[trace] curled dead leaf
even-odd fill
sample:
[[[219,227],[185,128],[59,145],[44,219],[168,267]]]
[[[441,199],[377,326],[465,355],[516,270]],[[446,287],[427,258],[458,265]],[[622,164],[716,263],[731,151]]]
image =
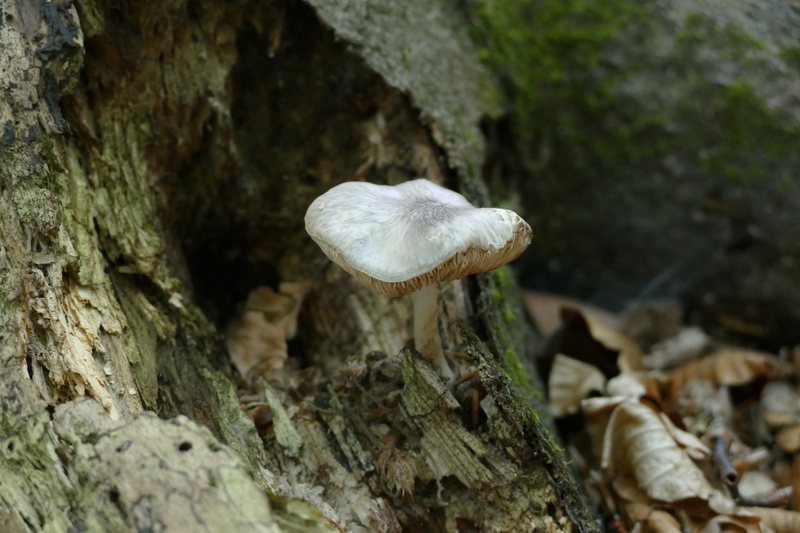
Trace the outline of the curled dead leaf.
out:
[[[738,486],[739,493],[742,498],[764,498],[770,495],[778,488],[776,483],[772,477],[765,472],[759,471],[748,471],[742,474],[737,486]]]
[[[582,400],[588,396],[592,391],[603,392],[607,380],[600,370],[593,366],[562,354],[557,354],[554,360],[548,383],[548,388],[550,399],[550,412],[555,417],[562,417],[578,412]]]
[[[641,533],[683,533],[680,524],[674,516],[666,511],[658,509],[654,509],[649,514],[642,522]]]
[[[544,376],[548,376],[555,356],[560,353],[598,368],[607,379],[613,377],[621,373],[643,369],[642,354],[635,342],[598,322],[583,315],[580,311],[566,307],[561,310],[562,326],[551,336],[544,351],[544,356],[539,359],[540,370]]]
[[[623,373],[611,379],[606,386],[606,391],[609,396],[622,396],[630,398],[638,398],[645,396],[650,398],[656,401],[660,401],[660,376],[656,373],[637,371],[635,372]]]
[[[778,358],[770,354],[735,348],[730,348],[721,350],[697,360],[685,364],[673,370],[669,375],[669,385],[671,396],[676,399],[681,389],[686,383],[695,380],[703,380],[711,382],[717,385],[743,385],[759,377],[767,375],[776,375],[783,366]]]
[[[608,348],[620,352],[616,363],[622,373],[631,372],[644,369],[643,359],[643,355],[641,350],[636,342],[602,322],[590,316],[585,317],[592,335],[595,339]]]
[[[800,532],[800,512],[783,509],[758,507],[749,507],[743,509],[760,518],[764,527],[768,528],[776,533],[795,533]]]
[[[674,407],[681,415],[683,425],[695,434],[705,434],[714,420],[729,421],[734,414],[729,392],[716,386],[710,382],[693,380],[684,385],[680,390],[679,396],[671,398]]]
[[[277,293],[270,287],[263,286],[253,289],[248,295],[245,305],[245,311],[253,311],[262,313],[267,321],[276,322],[286,315],[290,311],[296,301],[292,296],[278,292]]]
[[[660,504],[647,496],[638,486],[635,480],[628,476],[619,476],[614,479],[612,485],[620,505],[620,509],[630,524],[645,522],[652,512],[655,505]]]
[[[603,441],[602,467],[615,476],[630,476],[648,497],[663,502],[672,502],[694,498],[705,500],[712,494],[712,488],[701,471],[694,463],[684,449],[679,446],[657,412],[647,405],[635,400],[626,400],[616,407],[608,422]]]
[[[756,516],[734,515],[718,515],[709,520],[699,529],[698,533],[765,533],[761,526],[761,520]]]
[[[619,316],[611,312],[593,305],[574,299],[550,293],[534,291],[523,291],[523,299],[526,309],[544,335],[550,335],[556,331],[561,324],[561,310],[567,307],[578,311],[584,316],[613,329],[619,330],[623,321]]]
[[[783,450],[792,453],[800,451],[800,424],[795,424],[797,425],[790,426],[783,429],[778,433],[776,437],[778,443]]]
[[[247,311],[228,329],[227,340],[227,348],[232,361],[243,377],[250,378],[257,374],[282,368],[284,363],[288,356],[288,350],[284,326],[270,323],[261,312]]]
[[[288,356],[287,340],[291,339],[296,335],[298,315],[303,298],[311,283],[307,282],[284,282],[280,284],[278,294],[268,287],[258,287],[249,294],[242,315],[228,325],[226,340],[228,351],[232,361],[242,376],[251,379],[266,372],[281,369]]]
[[[617,396],[615,397],[599,397],[589,398],[582,401],[581,405],[585,418],[585,429],[590,438],[595,456],[602,455],[604,437],[608,422],[617,405],[626,400],[627,397]]]
[[[245,306],[245,311],[258,311],[263,313],[269,322],[276,324],[281,323],[286,331],[287,339],[292,339],[296,335],[297,319],[302,302],[311,284],[310,280],[299,282],[280,282],[279,287],[279,292],[275,293],[270,287],[258,287],[249,293]]]
[[[769,427],[774,430],[793,424],[800,422],[800,400],[795,389],[789,383],[781,381],[767,383],[762,392],[761,397],[762,416]]]
[[[667,431],[674,440],[694,459],[705,459],[712,451],[705,445],[696,436],[677,427],[667,415],[661,411],[657,413]]]

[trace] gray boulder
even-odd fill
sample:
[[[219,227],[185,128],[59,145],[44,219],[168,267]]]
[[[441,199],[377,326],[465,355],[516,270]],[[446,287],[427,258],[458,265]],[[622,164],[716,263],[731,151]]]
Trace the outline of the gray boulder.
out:
[[[536,236],[522,267],[526,283],[540,289],[563,291],[617,309],[651,298],[682,297],[693,320],[776,347],[800,341],[800,51],[800,4],[783,0],[709,1],[662,0],[644,5],[621,0],[594,3],[502,0],[482,4],[475,17],[490,61],[508,75],[517,119],[491,132],[489,138],[504,139],[504,131],[518,138],[516,155],[508,156],[508,146],[497,140],[488,175],[519,175],[520,200]]]

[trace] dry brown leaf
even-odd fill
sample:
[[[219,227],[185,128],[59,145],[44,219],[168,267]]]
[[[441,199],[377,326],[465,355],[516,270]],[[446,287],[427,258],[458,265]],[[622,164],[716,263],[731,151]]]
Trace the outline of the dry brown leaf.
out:
[[[720,515],[732,515],[737,514],[737,508],[736,504],[732,499],[722,492],[716,489],[712,489],[710,494],[707,499],[693,498],[678,501],[672,503],[672,507],[677,510],[694,525],[693,531],[697,531],[700,527],[715,516]]]
[[[693,380],[687,383],[680,390],[679,396],[671,398],[673,407],[676,412],[680,413],[683,424],[690,431],[695,434],[703,434],[707,432],[710,425],[714,420],[730,420],[733,415],[733,408],[729,392],[716,386],[710,382]]]
[[[657,506],[664,506],[647,497],[637,486],[635,481],[626,477],[618,477],[613,483],[619,510],[619,514],[632,533],[640,533],[651,514]],[[617,531],[617,528],[610,528],[610,530]]]
[[[281,282],[279,286],[279,290],[281,294],[288,295],[294,298],[294,305],[286,317],[284,325],[287,333],[287,339],[291,340],[297,335],[297,324],[300,308],[305,297],[311,286],[311,281],[307,280],[300,282]]]
[[[622,373],[644,370],[643,355],[641,350],[636,342],[597,319],[590,316],[585,316],[587,322],[592,336],[599,342],[608,348],[620,352],[616,363]]]
[[[683,533],[680,524],[674,516],[664,510],[654,509],[649,514],[641,523],[642,524],[641,533]]]
[[[588,320],[577,310],[564,307],[561,312],[562,325],[547,341],[542,356],[537,361],[543,376],[548,376],[555,356],[560,353],[596,367],[601,371],[606,378],[614,377],[620,373],[620,369],[618,365],[619,351],[607,347],[593,336]]]
[[[712,489],[709,496],[706,500],[694,498],[672,502],[670,508],[680,512],[696,526],[693,530],[697,530],[716,515],[731,515],[738,514],[735,502],[718,490]],[[621,500],[620,505],[629,521],[643,523],[657,506],[664,507],[664,502],[659,502],[648,497],[638,486],[635,480],[627,476],[615,478],[613,486]]]
[[[638,486],[635,480],[628,476],[619,476],[614,479],[612,485],[619,501],[619,508],[629,524],[640,523],[644,522],[653,510],[654,505],[659,505],[660,503],[653,500],[646,495]]]
[[[778,443],[783,450],[790,453],[794,453],[800,450],[800,423],[783,429],[777,434],[776,438]]]
[[[719,515],[706,522],[699,530],[698,533],[765,533],[761,526],[761,519],[757,516],[723,515]]]
[[[709,498],[708,501],[709,508],[717,514],[726,515],[738,514],[736,503],[732,499],[722,492],[716,489],[715,489]]]
[[[691,458],[699,460],[706,458],[712,451],[706,446],[694,435],[678,428],[665,413],[659,412],[658,414],[665,428],[673,439],[687,451]]]
[[[245,311],[259,311],[263,313],[268,321],[275,324],[282,322],[288,339],[292,339],[296,334],[297,322],[300,306],[312,282],[308,281],[298,282],[281,282],[279,286],[279,292],[275,293],[270,287],[258,287],[249,293],[245,306]]]
[[[658,373],[638,371],[617,375],[606,384],[606,391],[609,396],[623,396],[629,398],[638,398],[646,396],[656,401],[660,401],[660,377]]]
[[[683,533],[680,522],[673,516],[667,512],[660,509],[653,509],[647,517],[641,521],[642,527],[639,531],[642,533]]]
[[[738,483],[738,489],[741,497],[746,498],[764,498],[770,495],[778,488],[777,484],[770,475],[761,471],[747,471],[742,474]]]
[[[712,488],[701,471],[674,439],[657,412],[648,406],[635,400],[626,400],[616,407],[608,422],[603,441],[602,467],[616,476],[631,476],[644,493],[650,498],[664,502],[672,502],[693,498],[707,499],[712,493]]]
[[[523,291],[523,299],[528,312],[544,335],[550,335],[557,330],[561,323],[561,317],[560,313],[562,308],[571,308],[580,312],[584,317],[592,319],[613,329],[618,329],[623,321],[618,315],[590,304],[566,297],[549,293],[534,291]]]
[[[591,391],[603,392],[607,380],[600,370],[593,366],[562,354],[556,354],[548,381],[548,387],[550,399],[550,412],[555,417],[561,417],[577,413],[583,400]]]
[[[248,295],[245,305],[245,311],[253,311],[262,313],[267,321],[274,323],[289,313],[295,302],[294,298],[287,294],[277,293],[270,287],[263,286],[253,289]]]
[[[282,292],[276,293],[269,287],[258,287],[249,293],[243,314],[230,324],[227,331],[226,342],[230,357],[242,376],[249,379],[267,372],[281,369],[288,356],[287,340],[292,339],[296,334],[298,316],[303,297],[311,282],[283,282],[278,289]]]
[[[780,360],[773,355],[744,349],[729,348],[721,350],[697,360],[685,364],[673,370],[669,375],[670,391],[673,398],[677,397],[682,387],[687,383],[694,380],[703,380],[711,382],[717,385],[743,385],[761,376],[776,374],[782,366]]]
[[[242,376],[249,379],[260,373],[281,369],[288,356],[287,340],[284,326],[270,323],[261,312],[247,311],[229,328],[226,341],[229,354],[234,364]]]
[[[764,388],[761,395],[761,400],[762,416],[770,429],[777,429],[800,422],[800,400],[795,389],[788,383],[781,381],[775,381],[767,384]]]
[[[771,529],[776,533],[796,533],[800,532],[800,512],[783,509],[759,507],[748,507],[743,509],[755,515],[761,519],[764,526]]]
[[[598,397],[585,399],[580,403],[586,420],[585,425],[586,432],[589,436],[595,456],[599,456],[602,452],[603,448],[603,441],[608,422],[616,406],[628,398],[619,395],[614,397]]]
[[[800,480],[800,476],[794,476],[794,469],[791,458],[788,462],[785,458],[777,458],[774,465],[771,469],[774,478],[779,486],[793,485],[793,480],[796,479]],[[798,507],[791,506],[794,509],[800,509],[800,501]],[[774,453],[770,453],[771,457],[775,454]]]

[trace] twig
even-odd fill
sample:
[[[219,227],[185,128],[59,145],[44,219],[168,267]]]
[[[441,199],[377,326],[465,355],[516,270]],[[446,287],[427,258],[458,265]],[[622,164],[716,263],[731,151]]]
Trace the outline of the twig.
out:
[[[793,488],[789,486],[777,490],[763,498],[738,497],[736,501],[739,505],[753,507],[764,507],[781,508],[785,506],[788,501],[792,498]]]
[[[733,466],[728,456],[726,439],[721,435],[717,435],[713,437],[713,445],[712,457],[719,471],[721,479],[725,485],[732,488],[737,486],[739,479],[739,475],[737,471]]]

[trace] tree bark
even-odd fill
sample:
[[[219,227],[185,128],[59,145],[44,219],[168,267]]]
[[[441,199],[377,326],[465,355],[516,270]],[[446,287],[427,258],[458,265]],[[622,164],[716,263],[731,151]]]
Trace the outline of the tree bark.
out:
[[[419,175],[456,188],[478,205],[490,202],[480,172],[484,152],[477,121],[496,112],[491,81],[469,39],[466,18],[452,3],[329,3],[271,2],[126,1],[122,2],[0,0],[0,179],[0,362],[0,529],[4,531],[436,531],[593,530],[588,511],[532,407],[536,404],[529,357],[534,344],[515,295],[515,283],[505,269],[441,287],[443,347],[467,354],[477,375],[449,392],[426,361],[410,349],[410,301],[378,297],[331,266],[304,233],[302,217],[312,198],[347,178],[394,184]],[[234,374],[220,333],[253,287],[303,279],[313,281],[290,352],[296,362],[252,385]],[[270,414],[271,421],[247,417],[241,405]]]

